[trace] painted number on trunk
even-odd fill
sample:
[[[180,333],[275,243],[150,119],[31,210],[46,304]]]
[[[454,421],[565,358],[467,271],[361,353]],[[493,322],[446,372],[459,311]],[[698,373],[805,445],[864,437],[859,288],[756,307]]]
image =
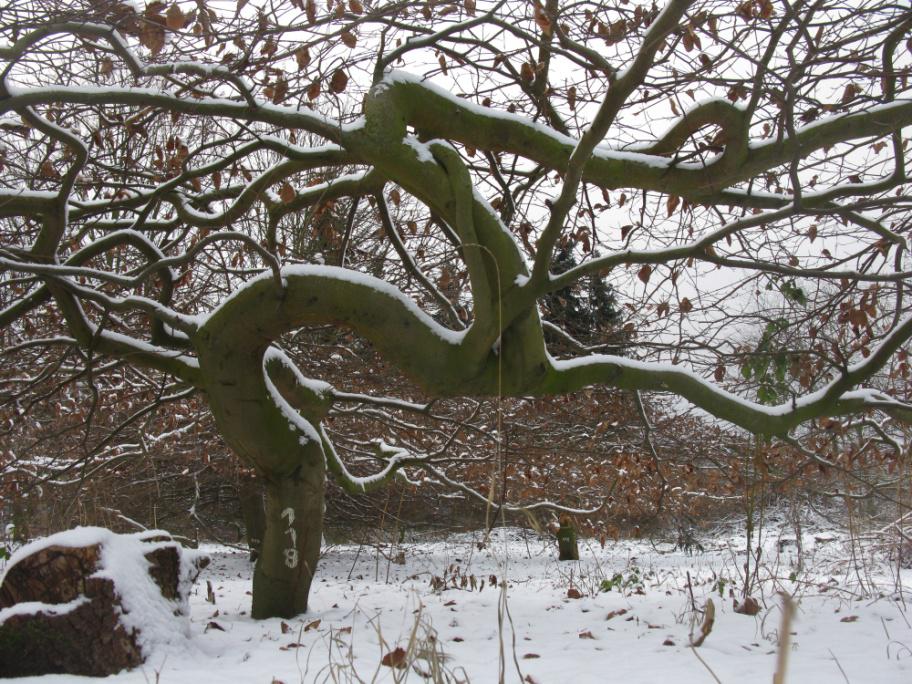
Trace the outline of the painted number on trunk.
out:
[[[284,557],[285,563],[288,568],[295,568],[298,564],[299,557],[296,545],[296,531],[293,526],[295,519],[295,514],[294,509],[289,507],[283,510],[281,514],[282,519],[287,518],[287,522],[288,526],[285,532],[290,538],[290,546],[284,550]]]

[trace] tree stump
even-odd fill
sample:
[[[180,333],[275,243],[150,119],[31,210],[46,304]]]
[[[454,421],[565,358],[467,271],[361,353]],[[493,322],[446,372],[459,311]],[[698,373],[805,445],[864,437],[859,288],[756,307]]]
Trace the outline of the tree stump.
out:
[[[559,554],[559,561],[579,560],[579,556],[576,531],[571,518],[566,514],[561,516],[560,521],[560,526],[557,535]]]
[[[144,646],[165,636],[179,638],[189,636],[187,596],[191,584],[210,560],[202,554],[186,551],[165,532],[119,535],[100,528],[78,528],[27,545],[14,555],[0,583],[0,678],[58,673],[103,677],[140,664],[145,660]]]

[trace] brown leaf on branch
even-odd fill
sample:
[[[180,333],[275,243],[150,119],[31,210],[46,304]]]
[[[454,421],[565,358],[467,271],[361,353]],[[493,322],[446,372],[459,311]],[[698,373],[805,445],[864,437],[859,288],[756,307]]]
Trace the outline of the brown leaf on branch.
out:
[[[141,26],[139,34],[139,40],[140,44],[149,49],[153,56],[160,53],[165,43],[164,19],[159,15],[147,15]]]
[[[167,11],[165,16],[168,29],[175,31],[183,29],[186,22],[186,18],[179,6],[175,3],[170,6]]]
[[[40,165],[39,172],[39,176],[44,179],[59,179],[61,175],[50,160],[46,160]]]
[[[288,84],[284,77],[280,77],[278,81],[275,84],[272,98],[273,104],[279,104],[284,100],[288,92]]]
[[[551,20],[547,15],[541,3],[536,0],[533,6],[533,10],[534,20],[536,24],[545,36],[551,36],[553,27]]]
[[[335,70],[330,82],[330,88],[336,93],[341,93],[345,91],[349,80],[347,75],[342,68]]]
[[[287,182],[282,184],[279,192],[279,196],[282,201],[287,204],[291,202],[296,197],[296,193],[293,187]]]
[[[643,266],[638,270],[637,276],[644,284],[648,284],[652,271],[652,267],[648,264]]]
[[[524,62],[521,67],[520,72],[521,79],[525,82],[529,83],[533,80],[534,76],[534,68],[532,64],[528,62]]]
[[[357,38],[352,32],[348,30],[344,30],[340,35],[341,41],[348,47],[352,49],[356,47],[357,43]]]
[[[311,55],[307,46],[300,46],[294,53],[299,71],[305,69],[311,61]]]
[[[857,95],[861,93],[861,88],[857,85],[853,83],[848,83],[845,87],[841,100],[841,105],[846,105],[853,101]]]

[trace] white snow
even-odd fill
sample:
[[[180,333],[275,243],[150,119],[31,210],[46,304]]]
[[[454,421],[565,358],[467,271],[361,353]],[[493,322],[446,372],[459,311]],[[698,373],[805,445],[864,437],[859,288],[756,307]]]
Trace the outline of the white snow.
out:
[[[420,141],[412,135],[406,135],[403,139],[403,143],[413,148],[419,161],[426,163],[436,164],[436,161],[432,153],[428,144]]]
[[[320,442],[320,436],[312,424],[299,413],[284,397],[272,381],[265,367],[269,359],[278,359],[294,371],[296,378],[303,378],[300,373],[285,355],[278,349],[270,349],[264,354],[263,365],[263,376],[266,387],[274,404],[288,421],[289,430],[300,433],[299,441],[302,445],[312,442]]]
[[[66,614],[74,610],[88,601],[87,597],[81,596],[72,601],[61,604],[51,604],[40,602],[25,602],[19,603],[7,608],[0,610],[0,625],[10,618],[17,615],[34,615],[38,614],[55,615],[61,615]]]
[[[321,397],[327,397],[333,393],[332,385],[324,381],[305,377],[294,362],[283,350],[276,346],[272,346],[265,352],[263,361],[264,366],[271,361],[275,361],[280,363],[288,369],[294,376],[297,383]]]
[[[453,536],[447,541],[369,546],[347,545],[325,548],[311,596],[310,612],[295,619],[255,621],[249,617],[251,566],[245,553],[219,547],[205,547],[214,560],[190,598],[193,653],[157,648],[143,667],[108,678],[111,684],[141,684],[157,680],[168,684],[355,681],[352,669],[365,681],[425,681],[412,670],[394,672],[379,662],[395,646],[406,647],[417,617],[434,630],[448,670],[477,684],[497,681],[499,647],[498,618],[499,591],[488,584],[492,573],[500,582],[505,559],[509,558],[507,604],[512,620],[503,621],[507,682],[518,683],[514,654],[523,676],[541,684],[649,683],[702,684],[714,680],[689,647],[689,635],[700,628],[693,610],[714,599],[717,623],[698,653],[722,682],[770,683],[775,667],[781,603],[777,588],[793,594],[798,606],[791,637],[786,681],[790,683],[843,682],[862,683],[897,684],[912,681],[912,626],[907,612],[912,581],[904,570],[902,597],[887,563],[870,546],[853,548],[864,568],[856,576],[849,539],[839,532],[804,529],[805,570],[797,570],[794,544],[779,550],[778,540],[791,535],[774,532],[764,539],[761,566],[760,614],[754,617],[734,613],[729,588],[737,592],[746,547],[742,531],[701,538],[707,552],[688,556],[665,543],[636,540],[609,541],[603,550],[597,542],[581,542],[581,562],[557,562],[554,542],[512,529],[495,533],[482,550],[480,533]],[[630,586],[599,592],[600,582],[617,574]],[[213,583],[216,605],[206,603],[205,579]],[[584,595],[579,599],[567,598],[570,583]],[[48,677],[20,680],[37,684],[62,680]],[[433,576],[446,580],[444,589],[431,588]],[[404,566],[390,561],[404,551]],[[870,584],[865,599],[858,578]],[[95,680],[67,677],[71,683]],[[332,661],[338,678],[329,676]]]

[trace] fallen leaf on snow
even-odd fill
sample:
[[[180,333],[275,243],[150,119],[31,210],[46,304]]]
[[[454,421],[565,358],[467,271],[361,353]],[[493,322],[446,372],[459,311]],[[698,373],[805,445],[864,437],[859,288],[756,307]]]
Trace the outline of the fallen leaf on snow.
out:
[[[406,651],[400,647],[396,647],[394,650],[384,655],[381,661],[381,665],[393,668],[404,669],[406,666]]]
[[[740,603],[736,603],[733,608],[736,613],[753,616],[758,614],[761,609],[757,600],[748,596]]]

